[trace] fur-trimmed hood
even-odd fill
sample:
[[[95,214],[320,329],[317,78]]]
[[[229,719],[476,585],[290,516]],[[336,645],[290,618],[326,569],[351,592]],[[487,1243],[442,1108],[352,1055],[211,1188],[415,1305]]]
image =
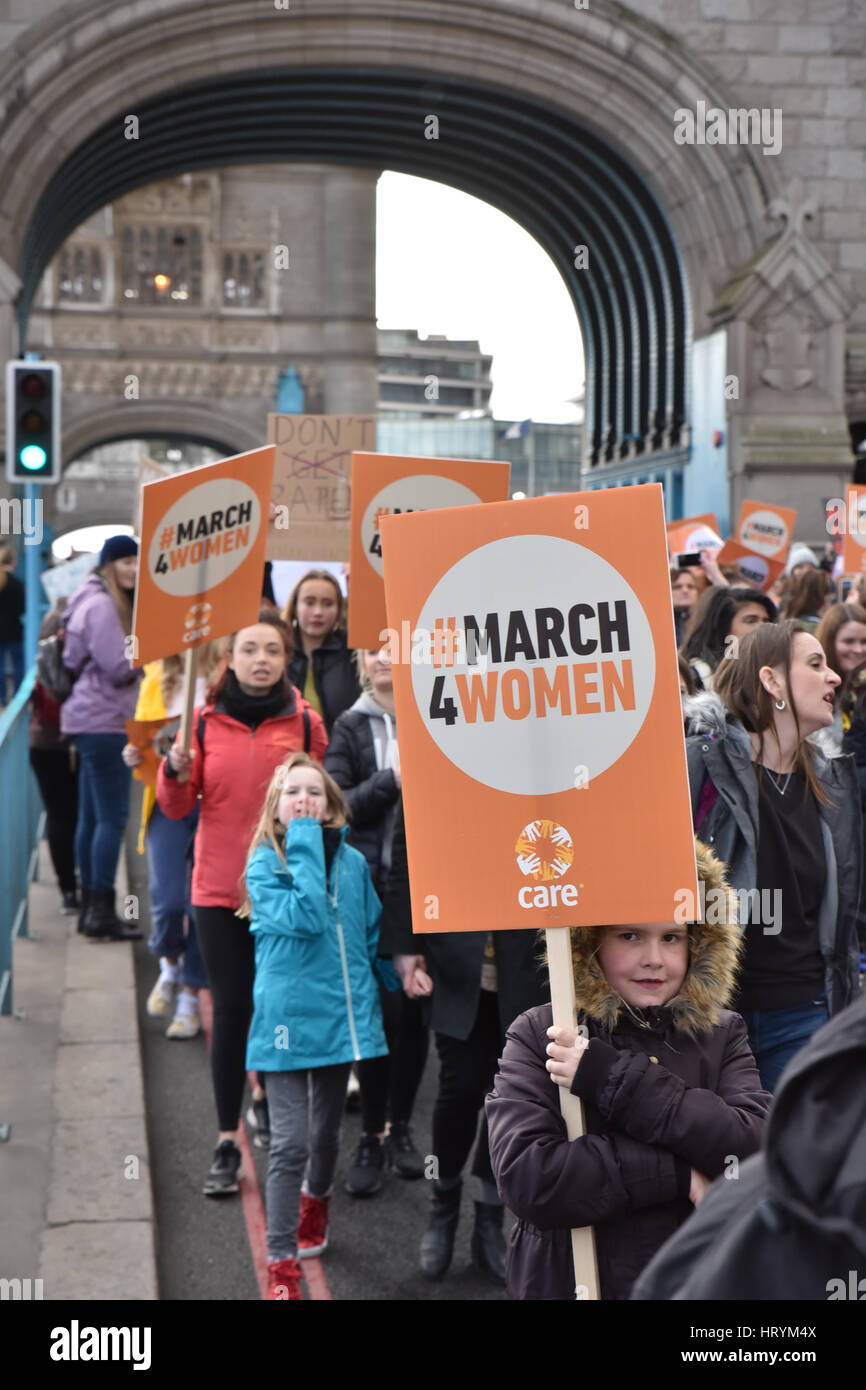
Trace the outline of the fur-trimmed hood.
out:
[[[689,966],[680,992],[665,1005],[645,1012],[654,1016],[668,1015],[676,1029],[692,1034],[709,1031],[717,1025],[733,994],[742,943],[742,936],[738,924],[738,895],[727,885],[723,863],[697,838],[695,846],[699,886],[703,882],[707,896],[705,920],[689,925]],[[596,926],[571,927],[573,969],[577,1007],[609,1031],[613,1030],[627,1006],[622,998],[612,990],[597,961],[600,928]]]

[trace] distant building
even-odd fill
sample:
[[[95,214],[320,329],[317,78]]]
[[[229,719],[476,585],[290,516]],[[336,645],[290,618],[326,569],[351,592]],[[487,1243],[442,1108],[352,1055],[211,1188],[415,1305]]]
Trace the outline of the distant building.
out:
[[[581,491],[581,465],[583,426],[580,422],[564,424],[498,421],[491,418],[471,419],[389,419],[380,412],[377,430],[377,447],[380,452],[428,457],[483,459],[508,461],[512,464],[510,490],[540,496],[547,493]],[[530,487],[530,474],[534,454],[534,486]],[[516,433],[521,427],[526,430],[521,436]]]
[[[391,416],[407,418],[448,418],[467,411],[489,413],[492,357],[481,352],[478,341],[449,339],[442,335],[432,335],[422,340],[415,330],[380,330],[378,334],[378,410],[381,418]]]

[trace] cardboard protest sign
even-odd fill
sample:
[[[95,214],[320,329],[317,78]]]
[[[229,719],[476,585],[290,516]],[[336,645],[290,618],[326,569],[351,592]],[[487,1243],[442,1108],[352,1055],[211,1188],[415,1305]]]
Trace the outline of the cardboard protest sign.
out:
[[[858,575],[866,571],[866,487],[851,484],[846,489],[846,518],[841,519],[844,536],[842,559],[842,570],[847,575]],[[834,517],[837,527],[840,519]]]
[[[657,484],[382,518],[381,525],[415,931],[470,931],[674,920],[679,891],[696,893],[695,864],[661,489]],[[623,844],[628,846],[629,873],[622,872]],[[647,807],[655,808],[656,821],[648,828]]]
[[[728,539],[716,558],[719,565],[736,565],[747,583],[766,591],[772,586],[784,569],[797,515],[797,510],[745,499],[742,505],[734,537]]]
[[[71,596],[87,578],[98,563],[99,556],[98,552],[79,555],[62,564],[43,571],[40,577],[44,589],[52,607],[57,604],[58,599]]]
[[[666,530],[668,547],[671,557],[681,553],[694,553],[704,550],[715,552],[722,548],[723,542],[720,535],[718,522],[714,514],[708,513],[667,523]]]
[[[507,500],[510,474],[510,463],[424,458],[355,453],[352,461],[351,562],[351,602],[349,606],[348,646],[363,649],[381,645],[384,638],[380,635],[387,626],[379,520],[381,516]]]
[[[275,449],[272,445],[144,485],[142,492],[142,526],[134,618],[134,666],[191,649],[256,621],[260,601]]]
[[[268,441],[276,446],[273,497],[280,514],[269,533],[266,557],[273,560],[345,561],[349,559],[351,459],[352,452],[376,449],[376,415],[356,416],[268,415]]]
[[[162,719],[143,721],[126,718],[125,723],[128,742],[142,752],[142,759],[133,771],[133,776],[147,786],[156,783],[161,755],[154,746],[155,739],[169,724],[176,725],[178,720]]]

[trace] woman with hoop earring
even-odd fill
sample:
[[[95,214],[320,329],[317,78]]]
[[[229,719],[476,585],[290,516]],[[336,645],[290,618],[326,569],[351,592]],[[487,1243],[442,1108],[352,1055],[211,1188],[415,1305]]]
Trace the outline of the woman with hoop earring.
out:
[[[858,907],[861,889],[863,849],[859,789],[852,757],[826,758],[809,737],[832,724],[839,676],[829,667],[821,643],[798,622],[786,621],[757,627],[740,642],[738,656],[723,660],[715,673],[715,693],[692,703],[687,752],[695,831],[727,865],[730,885],[737,891],[745,946],[738,996],[730,1005],[743,1015],[765,1089],[773,1091],[785,1066],[821,1025],[856,999],[859,983]]]

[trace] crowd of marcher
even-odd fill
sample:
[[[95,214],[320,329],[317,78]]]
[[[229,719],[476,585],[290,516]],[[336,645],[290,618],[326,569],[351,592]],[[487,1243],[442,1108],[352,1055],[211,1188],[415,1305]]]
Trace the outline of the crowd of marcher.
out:
[[[168,1020],[167,1037],[184,1041],[201,1032],[200,990],[208,988],[214,1005],[210,1054],[218,1140],[201,1188],[212,1199],[239,1192],[241,1117],[269,1160],[266,1196],[269,1300],[300,1300],[301,1260],[325,1252],[343,1115],[350,1090],[357,1090],[362,1133],[343,1185],[360,1199],[379,1192],[385,1168],[408,1180],[430,1177],[431,1208],[418,1259],[427,1278],[440,1281],[451,1265],[467,1166],[476,1180],[472,1253],[477,1266],[513,1299],[574,1299],[571,1228],[594,1227],[601,1298],[715,1296],[675,1291],[703,1287],[688,1258],[687,1232],[701,1231],[705,1193],[710,1234],[724,1221],[731,1164],[750,1172],[749,1194],[772,1191],[771,1136],[790,1146],[793,1120],[766,1128],[773,1094],[790,1076],[801,1105],[814,1104],[813,1059],[862,1045],[861,952],[864,948],[862,797],[866,797],[866,592],[837,595],[827,560],[794,545],[783,580],[764,594],[710,556],[670,574],[699,881],[725,909],[684,921],[571,929],[577,1012],[572,1027],[554,1027],[544,959],[535,930],[413,934],[392,671],[387,650],[349,651],[343,588],[329,570],[311,569],[295,586],[283,611],[264,598],[256,623],[200,648],[189,751],[176,739],[184,691],[180,655],[133,670],[128,653],[138,546],[124,535],[106,542],[93,575],[43,623],[43,636],[59,632],[72,690],[60,704],[37,684],[32,703],[31,760],[47,810],[47,835],[64,911],[76,914],[83,937],[100,942],[136,939],[141,924],[116,911],[115,882],[133,775],[145,783],[138,851],[147,854],[151,909],[148,945],[159,966],[146,1011]],[[436,1172],[427,1174],[411,1128],[414,1103],[427,1061],[431,1029],[439,1068],[430,1147]],[[569,1142],[559,1105],[560,1087],[583,1099],[587,1133]],[[822,1209],[832,1207],[832,1172],[821,1190]],[[518,1218],[505,1243],[505,1208]]]

